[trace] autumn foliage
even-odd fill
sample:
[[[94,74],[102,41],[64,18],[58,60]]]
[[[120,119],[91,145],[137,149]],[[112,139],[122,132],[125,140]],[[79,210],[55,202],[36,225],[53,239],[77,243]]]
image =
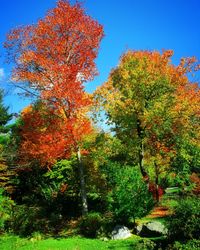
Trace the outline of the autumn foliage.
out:
[[[66,118],[62,111],[57,110],[42,103],[39,103],[34,106],[29,106],[23,110],[21,118],[22,120],[22,125],[20,129],[21,133],[21,144],[19,150],[20,163],[32,162],[34,160],[38,162],[43,166],[51,166],[55,161],[60,159],[69,158],[73,152],[77,150],[76,148],[78,143],[88,134],[91,133],[92,129],[91,124],[89,120],[83,113],[79,114],[75,117],[71,118]]]
[[[98,73],[94,61],[97,55],[100,42],[103,36],[103,27],[85,13],[79,2],[72,6],[68,1],[60,0],[55,8],[49,11],[43,19],[39,20],[37,24],[33,25],[24,26],[14,29],[8,34],[5,46],[7,50],[9,59],[15,63],[12,77],[15,82],[19,82],[18,86],[26,91],[26,95],[34,95],[53,103],[55,107],[62,108],[68,117],[72,115],[74,111],[86,106],[91,103],[90,99],[85,94],[83,84],[84,81],[91,80]]]
[[[98,88],[94,96],[97,104],[106,112],[109,123],[113,125],[116,135],[127,147],[129,155],[132,155],[132,160],[139,163],[143,176],[146,175],[145,170],[152,173],[149,167],[152,167],[154,173],[152,178],[157,178],[160,174],[164,173],[178,153],[182,152],[183,141],[198,147],[199,143],[199,128],[200,92],[198,84],[191,81],[187,74],[199,69],[196,58],[183,58],[178,65],[172,64],[171,59],[174,51],[168,50],[162,53],[155,51],[129,51],[122,55],[119,65],[111,71],[107,82]]]

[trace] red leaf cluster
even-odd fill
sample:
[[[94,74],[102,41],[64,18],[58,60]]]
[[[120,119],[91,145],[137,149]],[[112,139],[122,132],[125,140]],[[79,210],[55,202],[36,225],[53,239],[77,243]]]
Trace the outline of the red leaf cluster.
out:
[[[20,162],[29,162],[33,160],[39,161],[41,165],[52,165],[57,159],[68,158],[75,149],[84,136],[91,132],[92,130],[90,122],[86,117],[77,115],[76,117],[66,118],[61,111],[52,108],[40,103],[34,107],[30,106],[25,109],[22,113],[22,120],[23,124],[21,127],[21,145],[19,150]]]

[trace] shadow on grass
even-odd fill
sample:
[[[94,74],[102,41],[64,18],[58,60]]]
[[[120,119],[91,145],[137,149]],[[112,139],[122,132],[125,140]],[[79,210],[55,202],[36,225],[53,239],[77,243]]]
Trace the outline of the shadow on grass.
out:
[[[132,247],[137,246],[133,243],[125,243],[121,242],[119,243],[114,243],[116,244],[112,246],[108,246],[108,249],[114,249],[112,250],[117,249],[119,250],[120,249],[125,249],[130,250],[128,249],[133,250],[134,248]]]

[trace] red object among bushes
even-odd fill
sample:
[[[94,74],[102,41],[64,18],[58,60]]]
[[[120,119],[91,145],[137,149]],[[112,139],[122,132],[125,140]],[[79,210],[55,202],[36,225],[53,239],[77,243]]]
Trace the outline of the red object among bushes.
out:
[[[160,199],[164,193],[164,192],[163,188],[159,186],[156,188],[157,185],[155,183],[151,182],[150,181],[148,185],[149,187],[148,186],[149,192],[153,193],[152,194],[154,199],[157,200],[157,194],[156,194],[158,191],[158,198]]]
[[[194,185],[194,186],[193,190],[192,190],[194,194],[199,195],[200,195],[200,178],[197,173],[192,173],[192,176],[191,174],[190,179]]]

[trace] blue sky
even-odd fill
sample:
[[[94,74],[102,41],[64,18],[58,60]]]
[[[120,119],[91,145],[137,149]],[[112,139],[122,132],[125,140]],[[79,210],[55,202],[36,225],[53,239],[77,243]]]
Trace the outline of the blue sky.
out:
[[[144,49],[154,50],[171,49],[175,52],[173,59],[173,63],[177,64],[181,57],[195,56],[200,59],[200,1],[198,0],[112,0],[84,0],[83,2],[87,13],[102,24],[104,26],[105,36],[102,42],[98,57],[96,61],[99,72],[99,76],[93,81],[86,84],[86,90],[92,92],[106,80],[111,69],[116,66],[122,53],[129,49],[139,50]],[[18,0],[14,1],[10,0],[0,0],[0,7],[0,82],[1,86],[8,89],[9,77],[11,66],[5,64],[4,48],[2,44],[5,40],[6,34],[10,29],[23,24],[31,24],[36,23],[38,19],[43,17],[48,9],[55,6],[57,0]],[[10,112],[18,112],[31,101],[17,97],[14,90],[12,88],[5,98],[5,103],[10,106]]]

